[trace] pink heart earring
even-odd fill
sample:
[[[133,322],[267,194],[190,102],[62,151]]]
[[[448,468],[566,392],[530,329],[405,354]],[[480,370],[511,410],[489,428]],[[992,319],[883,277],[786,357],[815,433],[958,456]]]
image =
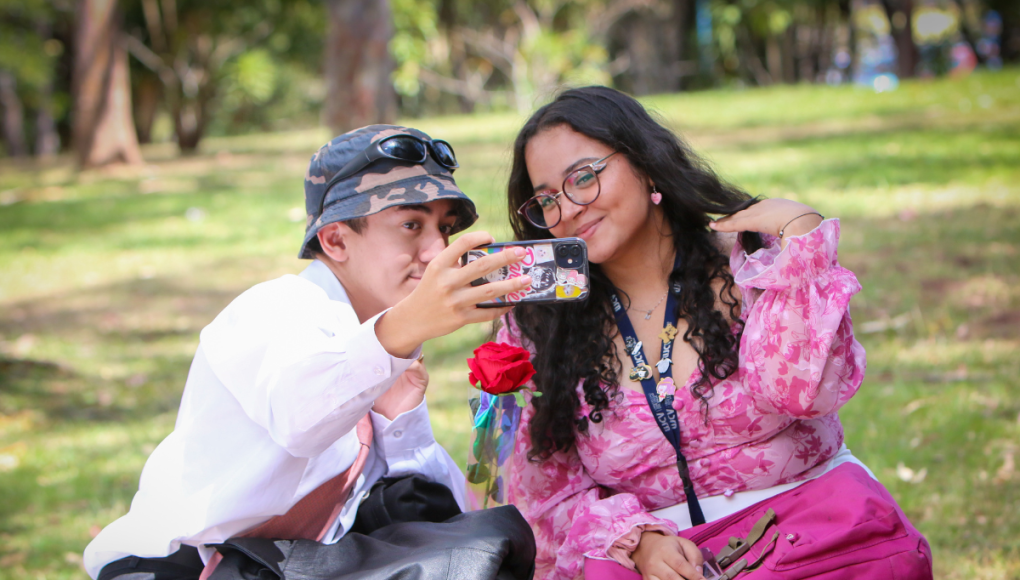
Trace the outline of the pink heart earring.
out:
[[[658,205],[661,203],[662,197],[661,192],[660,194],[653,185],[653,190],[651,194],[651,200],[653,204]]]

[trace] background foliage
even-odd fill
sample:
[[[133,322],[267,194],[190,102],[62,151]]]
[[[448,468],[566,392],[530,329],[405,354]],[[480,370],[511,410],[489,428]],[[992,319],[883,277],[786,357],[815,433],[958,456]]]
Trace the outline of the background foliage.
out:
[[[866,383],[841,413],[849,447],[873,469],[933,545],[937,579],[996,579],[1020,577],[1020,476],[1016,473],[1020,420],[1020,163],[1020,70],[1009,69],[956,81],[906,82],[898,91],[880,94],[848,86],[781,86],[752,91],[714,91],[650,97],[643,101],[706,155],[723,175],[754,193],[797,198],[842,221],[841,262],[857,274],[864,288],[850,306],[857,333],[869,353]],[[67,158],[36,169],[0,160],[0,486],[0,578],[84,578],[79,558],[90,537],[127,510],[145,458],[171,429],[199,331],[235,296],[255,283],[303,268],[295,256],[303,231],[302,180],[309,156],[329,135],[318,129],[209,138],[197,155],[179,159],[170,143],[145,146],[146,167],[77,171]],[[479,226],[506,240],[504,196],[509,146],[522,117],[508,112],[419,119],[412,124],[451,141],[463,163],[456,180],[479,204]],[[465,358],[488,332],[477,325],[425,345],[432,382],[428,396],[436,438],[464,464],[470,428]]]
[[[0,0],[0,579],[83,578],[80,553],[93,535],[127,510],[145,459],[171,428],[199,331],[235,296],[255,283],[303,268],[294,256],[303,230],[302,180],[310,154],[329,138],[324,111],[349,108],[339,93],[380,92],[374,103],[398,102],[403,121],[450,141],[459,152],[458,184],[476,200],[482,217],[478,227],[508,238],[504,201],[510,144],[525,115],[566,85],[609,84],[636,95],[706,155],[724,176],[755,194],[796,198],[842,220],[841,260],[865,286],[851,306],[856,329],[870,356],[866,384],[841,413],[851,449],[871,467],[933,544],[938,579],[1020,578],[1020,475],[1016,474],[1020,420],[1020,71],[1020,3],[1009,0],[248,0]],[[84,9],[115,1],[119,44],[129,52],[130,81],[117,103],[128,103],[145,164],[81,169],[69,155],[74,107],[84,101],[71,74],[89,48],[76,43]],[[462,462],[466,459],[469,427],[465,357],[489,332],[479,325],[429,343],[430,405],[436,437]],[[376,47],[339,41],[360,30],[383,31],[381,57],[359,71],[359,55]],[[367,87],[356,81],[370,75],[384,85]]]

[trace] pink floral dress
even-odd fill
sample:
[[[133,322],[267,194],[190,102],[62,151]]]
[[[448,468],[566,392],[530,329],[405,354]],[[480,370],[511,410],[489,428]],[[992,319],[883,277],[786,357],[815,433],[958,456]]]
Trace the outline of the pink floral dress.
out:
[[[708,400],[708,422],[689,388],[698,373],[676,391],[674,406],[682,425],[683,451],[690,463],[692,478],[698,497],[761,489],[818,476],[843,443],[843,431],[836,411],[856,393],[865,375],[865,351],[854,338],[848,307],[851,298],[861,288],[854,274],[837,263],[839,221],[831,218],[806,235],[791,238],[783,252],[776,240],[749,256],[738,243],[729,259],[735,281],[744,296],[741,317],[745,322],[739,353],[739,370],[716,386]],[[539,463],[529,462],[531,405],[524,410],[509,472],[508,501],[517,506],[534,530],[538,546],[536,579],[571,579],[583,576],[583,558],[614,559],[632,568],[630,557],[643,530],[677,531],[674,523],[655,517],[648,512],[686,502],[672,448],[655,424],[642,393],[623,387],[600,423],[589,423],[589,435],[578,437],[575,447]],[[504,327],[497,340],[520,345],[512,327]],[[590,413],[579,384],[580,414]]]

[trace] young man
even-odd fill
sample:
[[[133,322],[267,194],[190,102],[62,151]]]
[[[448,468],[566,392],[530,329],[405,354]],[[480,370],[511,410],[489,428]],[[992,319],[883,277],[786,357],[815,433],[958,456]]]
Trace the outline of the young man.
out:
[[[209,546],[239,536],[316,540],[326,545],[338,542],[355,522],[359,505],[380,478],[415,474],[448,487],[464,510],[464,477],[433,436],[424,397],[429,378],[422,363],[421,343],[471,323],[492,320],[504,311],[475,307],[479,302],[527,287],[526,278],[474,287],[469,282],[521,258],[510,251],[496,254],[460,268],[458,259],[467,249],[493,241],[486,232],[468,233],[449,245],[449,237],[477,219],[473,202],[457,188],[450,172],[457,166],[451,147],[414,129],[373,125],[338,137],[315,153],[305,178],[307,229],[299,257],[315,259],[299,276],[290,275],[257,285],[240,295],[204,330],[186,384],[175,429],[148,458],[129,513],[107,526],[84,551],[87,573],[102,580],[128,575],[137,580],[197,577],[205,565],[220,558]]]

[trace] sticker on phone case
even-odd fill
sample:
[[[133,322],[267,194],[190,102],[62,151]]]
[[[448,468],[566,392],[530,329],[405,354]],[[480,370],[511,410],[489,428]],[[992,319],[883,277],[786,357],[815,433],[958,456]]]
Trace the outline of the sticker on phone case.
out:
[[[587,277],[576,270],[570,270],[557,268],[557,280],[556,297],[562,299],[571,299],[578,298],[586,293],[587,283]]]
[[[553,244],[536,244],[523,247],[526,253],[521,261],[499,269],[484,276],[486,282],[492,283],[527,275],[533,279],[530,287],[490,301],[496,304],[520,302],[524,300],[572,300],[584,297],[587,293],[588,281],[584,274],[576,270],[561,269],[556,266]],[[511,245],[469,250],[466,263],[470,263],[484,256],[498,253]]]

